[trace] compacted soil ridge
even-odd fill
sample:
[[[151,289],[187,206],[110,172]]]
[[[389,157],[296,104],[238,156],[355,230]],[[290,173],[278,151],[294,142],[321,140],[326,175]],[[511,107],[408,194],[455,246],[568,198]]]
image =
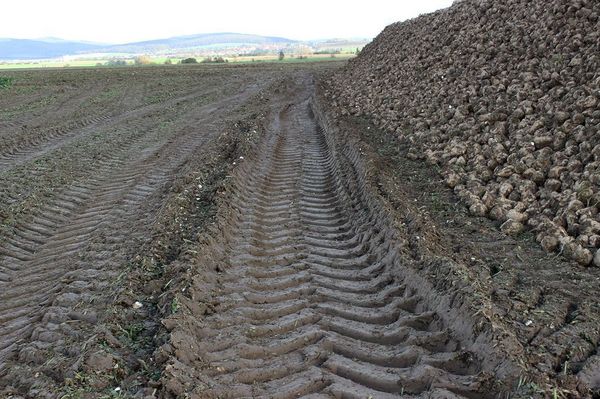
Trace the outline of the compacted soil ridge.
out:
[[[38,133],[34,138],[27,139],[0,150],[0,173],[35,159],[53,150],[61,147],[76,139],[78,140],[96,132],[101,128],[105,129],[113,127],[127,120],[133,120],[145,117],[162,109],[178,105],[186,101],[194,100],[203,95],[207,95],[207,90],[203,88],[180,97],[176,97],[160,103],[144,105],[138,108],[115,114],[101,116],[80,121],[70,128],[60,128]]]

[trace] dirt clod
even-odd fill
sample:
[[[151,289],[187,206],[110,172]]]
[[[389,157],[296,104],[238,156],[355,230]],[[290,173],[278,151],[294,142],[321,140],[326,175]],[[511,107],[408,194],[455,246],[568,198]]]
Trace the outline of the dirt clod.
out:
[[[94,373],[99,373],[106,372],[111,370],[115,367],[116,363],[116,359],[110,354],[103,352],[96,352],[92,353],[86,361],[86,371]]]

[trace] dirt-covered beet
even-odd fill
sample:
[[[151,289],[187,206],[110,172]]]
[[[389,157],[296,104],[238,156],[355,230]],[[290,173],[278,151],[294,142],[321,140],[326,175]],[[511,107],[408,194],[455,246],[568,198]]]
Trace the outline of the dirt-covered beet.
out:
[[[600,2],[588,0],[504,0],[500,1],[467,0],[454,3],[452,7],[405,22],[390,25],[334,78],[329,97],[342,113],[370,116],[378,126],[395,133],[412,145],[409,155],[439,166],[445,181],[461,198],[474,216],[486,216],[499,221],[503,232],[514,236],[531,229],[545,250],[560,253],[584,265],[600,266],[600,72]]]

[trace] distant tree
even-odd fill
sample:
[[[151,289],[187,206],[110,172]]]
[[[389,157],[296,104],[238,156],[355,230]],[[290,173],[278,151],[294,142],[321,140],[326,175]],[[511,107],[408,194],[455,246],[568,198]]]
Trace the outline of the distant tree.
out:
[[[191,58],[188,58],[181,60],[181,64],[197,64],[198,62],[195,58],[189,57]]]
[[[283,50],[280,50],[278,57],[279,61],[281,61],[285,58],[285,54],[284,54]]]
[[[220,56],[218,57],[207,57],[205,58],[200,62],[205,63],[226,63],[229,61]]]
[[[172,63],[173,63],[171,59],[166,59],[168,60],[165,60],[164,64],[167,65],[172,65]]]
[[[360,50],[357,46],[355,53],[356,55],[360,54]]]
[[[148,65],[153,63],[151,58],[149,56],[145,55],[141,55],[136,57],[135,56],[134,61],[135,65]]]
[[[330,54],[339,54],[342,52],[338,49],[322,49],[324,50],[319,50],[314,52],[313,54],[329,55]]]
[[[127,65],[127,62],[124,60],[114,59],[110,59],[106,64],[106,65],[111,66],[123,66]]]

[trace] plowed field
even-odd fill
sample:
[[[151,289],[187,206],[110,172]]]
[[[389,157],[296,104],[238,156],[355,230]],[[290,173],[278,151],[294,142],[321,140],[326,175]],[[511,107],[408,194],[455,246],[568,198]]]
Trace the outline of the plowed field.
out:
[[[551,293],[552,277],[532,287],[532,277],[561,262],[539,252],[533,239],[505,237],[490,223],[460,211],[464,208],[422,164],[406,159],[399,144],[365,120],[337,115],[327,104],[319,83],[336,64],[283,66],[133,68],[66,71],[13,72],[14,86],[0,93],[0,217],[0,396],[12,398],[328,398],[493,398],[508,395],[584,395],[597,379],[598,361],[593,289],[597,276],[580,274],[581,299],[573,301],[574,290],[565,285],[565,292]],[[569,352],[567,342],[576,342],[578,350]]]

